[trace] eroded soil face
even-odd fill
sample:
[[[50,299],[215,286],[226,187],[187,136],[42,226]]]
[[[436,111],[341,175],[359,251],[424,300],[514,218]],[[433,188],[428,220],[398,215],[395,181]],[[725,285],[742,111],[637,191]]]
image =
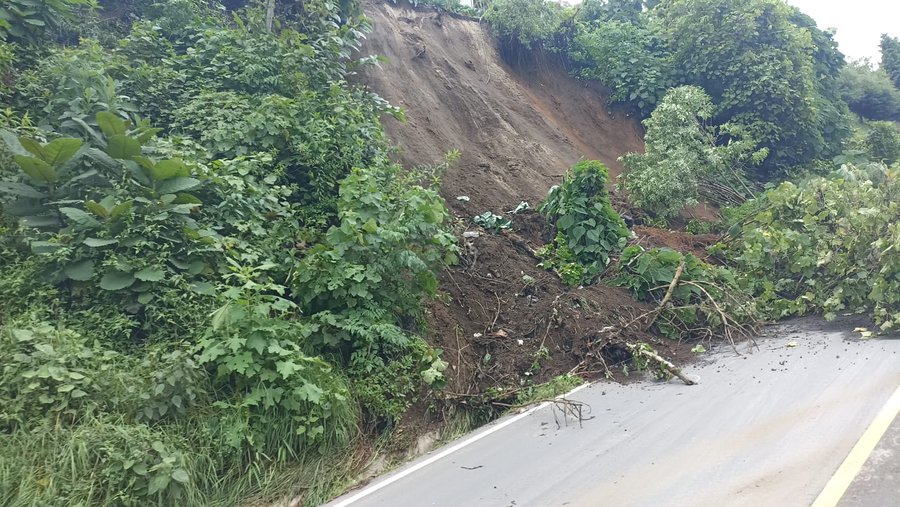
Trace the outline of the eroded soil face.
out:
[[[428,304],[427,340],[432,346],[443,349],[449,384],[443,395],[450,404],[507,393],[572,372],[594,379],[611,371],[620,378],[627,355],[598,343],[598,331],[609,326],[619,327],[650,309],[619,288],[599,285],[569,290],[554,273],[540,269],[533,251],[552,240],[553,230],[539,213],[509,214],[522,200],[536,208],[572,165],[582,159],[598,159],[608,166],[613,179],[621,172],[620,155],[643,150],[641,126],[623,109],[609,108],[605,88],[573,79],[555,56],[545,56],[510,64],[502,59],[486,25],[470,19],[402,3],[368,2],[365,10],[375,29],[366,39],[361,53],[385,56],[387,61],[359,76],[357,80],[406,112],[406,124],[387,117],[382,120],[390,137],[398,144],[397,161],[407,166],[438,163],[448,150],[459,149],[461,156],[443,177],[442,193],[454,215],[463,253],[460,265],[446,268],[440,275],[442,298]],[[649,342],[664,356],[678,363],[690,356],[687,346],[629,329],[616,339]],[[489,234],[472,224],[472,217],[488,211],[513,219],[513,229],[507,233]],[[647,235],[648,246],[683,246],[675,233],[660,231]],[[623,199],[613,195],[613,203],[622,213],[635,214]],[[414,407],[405,420],[423,420],[422,407]]]
[[[502,61],[486,25],[445,13],[384,2],[367,3],[366,13],[375,28],[365,41],[362,53],[382,55],[388,60],[359,78],[361,82],[396,106],[406,109],[407,123],[401,123],[390,117],[383,120],[388,134],[399,146],[398,161],[408,166],[439,162],[447,151],[458,148],[462,156],[444,177],[443,194],[451,208],[462,216],[470,216],[490,210],[498,214],[523,200],[534,204],[543,199],[552,185],[557,185],[570,166],[582,158],[600,160],[609,167],[613,178],[621,171],[618,156],[643,149],[641,126],[623,110],[610,109],[606,104],[607,92],[598,86],[574,80],[558,61],[549,56],[538,62],[522,62],[514,68]],[[468,202],[455,200],[460,194],[470,197]]]

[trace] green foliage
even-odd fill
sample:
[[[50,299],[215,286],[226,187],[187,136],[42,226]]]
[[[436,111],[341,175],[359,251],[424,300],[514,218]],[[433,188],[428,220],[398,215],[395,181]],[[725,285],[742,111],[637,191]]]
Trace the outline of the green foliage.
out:
[[[757,150],[755,141],[739,126],[727,124],[717,129],[706,124],[714,114],[714,107],[708,95],[699,87],[685,86],[670,90],[645,124],[645,154],[627,154],[622,160],[625,166],[620,185],[627,192],[632,203],[641,208],[664,218],[673,217],[684,207],[697,204],[697,199],[706,188],[715,185],[708,193],[731,202],[739,202],[751,196],[744,174],[744,168],[760,163],[767,153],[765,148]]]
[[[579,26],[569,52],[570,58],[579,65],[576,73],[579,77],[598,80],[613,90],[610,100],[618,102],[630,102],[638,108],[643,116],[648,116],[673,82],[673,63],[664,41],[643,25],[630,22],[612,20]]]
[[[880,43],[881,55],[881,66],[890,78],[896,88],[900,88],[900,39],[890,36],[886,34],[882,34]]]
[[[85,18],[82,30],[66,24],[51,34],[71,45],[34,48],[23,40],[0,44],[0,96],[10,108],[0,112],[0,370],[0,501],[3,505],[238,505],[249,496],[270,497],[272,492],[311,487],[310,501],[325,500],[327,487],[345,479],[352,464],[337,459],[356,432],[362,411],[377,422],[396,419],[416,397],[443,385],[446,363],[418,337],[422,298],[436,293],[438,268],[454,260],[454,238],[446,229],[448,213],[437,191],[442,166],[406,171],[389,162],[379,115],[403,113],[346,79],[362,63],[349,60],[366,28],[354,4],[317,0],[302,3],[278,2],[273,30],[265,29],[264,11],[254,2],[230,3],[232,17],[223,16],[211,3],[194,0],[128,1],[105,2],[110,18]],[[98,36],[75,43],[72,33]],[[314,475],[327,460],[329,474]]]
[[[865,118],[875,120],[889,120],[900,121],[900,91],[896,88],[883,68],[873,69],[867,61],[859,61],[848,64],[842,71],[839,80],[842,96],[847,103],[851,111]]]
[[[582,161],[573,166],[560,186],[554,186],[539,209],[555,226],[557,235],[553,243],[541,253],[546,260],[542,265],[548,268],[555,268],[569,285],[589,282],[606,269],[610,262],[610,255],[623,248],[630,234],[624,222],[612,207],[606,187],[608,179],[608,169],[599,161]]]
[[[511,221],[489,211],[473,217],[473,222],[487,230],[493,232],[498,232],[501,230],[508,229],[512,226]]]
[[[727,269],[716,267],[699,260],[690,253],[684,254],[668,248],[657,248],[646,250],[639,246],[630,246],[624,250],[620,258],[616,283],[630,290],[636,299],[658,305],[665,299],[680,267],[683,266],[667,303],[653,322],[656,330],[669,337],[681,339],[698,339],[731,336],[731,329],[753,324],[758,319],[747,294],[739,288],[734,274]]]
[[[156,131],[145,126],[133,128],[112,113],[100,112],[96,119],[102,133],[92,132],[97,147],[87,147],[78,139],[60,137],[45,145],[28,138],[6,138],[22,171],[17,179],[0,182],[0,190],[6,197],[7,213],[19,218],[21,225],[17,248],[30,250],[35,256],[34,268],[39,280],[57,286],[65,284],[69,291],[93,301],[116,301],[119,308],[139,318],[146,333],[150,327],[165,326],[157,318],[168,319],[164,294],[174,291],[200,292],[210,271],[218,234],[195,218],[203,201],[187,191],[196,190],[202,183],[182,159],[172,158],[155,161],[142,154],[142,143],[149,140]]]
[[[290,306],[286,300],[277,299],[261,304],[246,304],[240,299],[217,310],[210,328],[198,343],[200,363],[215,365],[217,387],[234,397],[234,409],[247,414],[247,428],[242,437],[255,452],[270,455],[284,453],[292,456],[329,438],[328,444],[344,443],[350,437],[354,419],[348,390],[342,379],[334,373],[333,367],[320,358],[306,355],[302,349],[313,328],[269,316],[273,310]],[[291,428],[286,436],[271,432],[272,425]]]
[[[891,122],[872,122],[867,125],[868,131],[865,141],[867,151],[874,161],[881,162],[887,165],[891,165],[900,160],[900,130],[896,124]]]
[[[895,251],[900,243],[900,205],[897,200],[898,184],[896,177],[884,168],[875,177],[851,166],[846,167],[830,178],[816,177],[801,184],[783,183],[760,198],[762,211],[744,223],[740,234],[726,245],[736,267],[742,274],[742,283],[758,297],[758,306],[773,317],[801,314],[811,311],[823,311],[827,318],[834,318],[838,312],[868,312],[885,330],[900,324],[900,300],[897,274],[900,270]]]
[[[645,2],[641,0],[587,0],[581,3],[577,13],[577,19],[581,21],[588,22],[596,21],[605,22],[613,20],[634,23],[638,23]]]
[[[94,9],[97,5],[96,0],[6,0],[5,5],[0,6],[0,40],[11,40],[32,43],[38,42],[45,31],[58,29],[61,24],[74,19],[76,11],[80,9]]]
[[[342,183],[338,209],[340,223],[330,228],[323,243],[312,248],[294,275],[293,284],[302,309],[319,328],[310,338],[310,346],[316,351],[334,356],[341,364],[347,365],[352,379],[364,382],[368,376],[385,374],[392,369],[419,368],[420,379],[430,385],[439,385],[443,380],[437,359],[427,360],[431,352],[419,346],[419,338],[410,335],[403,325],[419,317],[421,297],[437,291],[436,267],[455,262],[455,237],[444,228],[448,213],[437,191],[436,177],[447,165],[440,166],[430,173],[423,170],[405,172],[398,166],[386,162],[370,171],[354,170]],[[372,391],[376,385],[390,389],[390,383],[370,385],[365,394],[367,400],[392,396],[388,391],[377,396]],[[379,403],[370,409],[377,415],[396,415],[394,411]],[[411,364],[392,366],[392,361],[412,359]],[[429,181],[429,187],[419,186],[421,181]]]
[[[534,50],[552,41],[554,36],[559,30],[562,23],[568,16],[565,9],[559,4],[542,0],[492,0],[482,19],[488,22],[493,30],[500,40],[502,46],[510,51],[516,51],[518,47],[527,50]]]
[[[815,27],[798,26],[794,9],[779,0],[742,0],[725,3],[714,0],[675,0],[655,9],[674,55],[675,65],[682,75],[682,82],[702,87],[716,103],[713,118],[717,123],[739,123],[745,125],[770,152],[762,167],[764,177],[783,173],[790,167],[837,152],[837,145],[830,135],[847,131],[838,112],[832,112],[823,106],[827,103],[822,86],[837,75],[837,70],[817,65],[816,55],[837,52],[827,35],[813,40],[811,34]]]

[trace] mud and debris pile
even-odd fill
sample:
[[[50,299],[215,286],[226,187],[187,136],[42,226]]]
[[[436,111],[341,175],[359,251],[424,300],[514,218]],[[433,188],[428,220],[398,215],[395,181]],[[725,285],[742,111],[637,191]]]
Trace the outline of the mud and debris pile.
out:
[[[611,372],[618,376],[631,354],[616,345],[598,343],[598,331],[623,324],[650,309],[620,288],[600,284],[572,289],[565,286],[554,273],[540,268],[533,252],[551,240],[553,232],[544,217],[534,212],[508,213],[524,200],[534,209],[574,163],[585,158],[602,161],[614,179],[621,171],[619,156],[643,149],[641,125],[624,110],[609,107],[605,88],[571,78],[561,62],[550,55],[510,65],[501,58],[487,27],[475,20],[404,3],[368,2],[365,10],[375,28],[365,41],[363,53],[384,56],[383,64],[358,77],[360,82],[405,111],[406,123],[385,117],[385,130],[398,145],[397,160],[407,166],[440,162],[447,150],[460,150],[460,158],[443,177],[442,193],[456,218],[462,252],[460,264],[443,270],[440,278],[443,297],[428,305],[427,341],[444,352],[442,357],[449,363],[447,397],[461,399],[533,385],[570,372],[593,378]],[[647,246],[669,246],[699,253],[703,246],[678,233],[649,228],[635,228]],[[629,328],[620,340],[649,343],[667,358],[679,363],[689,357],[688,347]],[[510,230],[491,233],[473,224],[473,217],[487,212],[512,220]],[[620,212],[635,214],[622,199],[612,197]]]

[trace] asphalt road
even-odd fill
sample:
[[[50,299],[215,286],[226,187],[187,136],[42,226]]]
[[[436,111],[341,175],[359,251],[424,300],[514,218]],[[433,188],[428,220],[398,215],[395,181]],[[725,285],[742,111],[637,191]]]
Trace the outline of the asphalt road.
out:
[[[593,384],[569,396],[584,403],[586,420],[580,423],[553,405],[502,419],[328,504],[335,507],[506,506],[715,506],[810,506],[900,384],[900,339],[857,340],[856,333],[815,329],[815,322],[803,321],[758,339],[759,350],[738,355],[728,349],[710,356],[710,360],[684,370],[700,384],[691,387],[678,383]]]

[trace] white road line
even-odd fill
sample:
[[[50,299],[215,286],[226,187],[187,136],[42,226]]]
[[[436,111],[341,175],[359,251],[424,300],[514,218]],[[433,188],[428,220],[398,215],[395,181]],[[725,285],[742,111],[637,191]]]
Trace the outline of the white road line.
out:
[[[832,507],[836,506],[875,448],[900,411],[900,386],[879,412],[873,421],[868,427],[814,502],[811,507]]]
[[[537,411],[550,405],[549,401],[540,404],[483,431],[431,457],[363,489],[352,496],[333,505],[332,507],[345,507],[393,483],[398,481],[459,450],[524,418]],[[557,399],[568,397],[593,383],[585,383],[564,394],[557,397]]]

